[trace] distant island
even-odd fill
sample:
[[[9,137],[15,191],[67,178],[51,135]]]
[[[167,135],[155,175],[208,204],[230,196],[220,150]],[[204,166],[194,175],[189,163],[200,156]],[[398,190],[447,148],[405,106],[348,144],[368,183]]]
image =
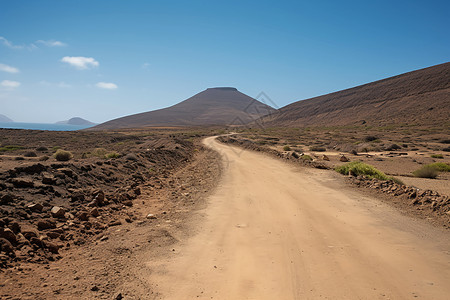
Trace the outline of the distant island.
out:
[[[83,126],[92,125],[96,125],[96,123],[94,123],[79,117],[75,117],[70,119],[69,120],[56,122],[56,124],[60,124],[75,125]]]
[[[9,123],[14,122],[13,120],[2,114],[0,114],[0,123]]]

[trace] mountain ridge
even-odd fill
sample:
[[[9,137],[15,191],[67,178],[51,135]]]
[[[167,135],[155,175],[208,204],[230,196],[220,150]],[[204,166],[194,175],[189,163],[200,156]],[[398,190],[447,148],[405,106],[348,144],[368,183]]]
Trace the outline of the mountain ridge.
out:
[[[68,120],[55,122],[57,123],[54,124],[59,124],[76,125],[94,125],[97,123],[94,123],[80,117],[74,117]]]
[[[316,97],[294,102],[281,108],[275,113],[267,117],[262,117],[260,121],[267,126],[286,126],[295,127],[299,126],[346,125],[361,123],[369,123],[373,125],[385,125],[390,123],[423,124],[438,124],[446,121],[450,112],[450,62],[413,71],[343,90]]]
[[[10,123],[14,122],[13,120],[6,116],[2,114],[0,114],[0,122],[3,123]]]
[[[147,127],[168,126],[201,126],[224,125],[242,125],[255,120],[263,116],[274,112],[275,109],[251,97],[240,92],[235,87],[216,87],[214,88],[209,88],[189,98],[170,107],[132,115],[112,120],[90,128],[90,130],[94,130]]]

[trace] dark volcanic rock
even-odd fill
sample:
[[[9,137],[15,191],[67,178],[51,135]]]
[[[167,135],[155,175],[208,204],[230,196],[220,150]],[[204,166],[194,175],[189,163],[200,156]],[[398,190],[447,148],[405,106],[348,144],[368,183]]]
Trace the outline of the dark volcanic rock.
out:
[[[34,184],[32,179],[26,178],[15,178],[11,179],[11,183],[16,187],[19,188],[30,188],[34,187]]]
[[[37,226],[39,230],[44,230],[49,229],[56,228],[56,226],[55,222],[49,219],[42,219],[37,222]]]

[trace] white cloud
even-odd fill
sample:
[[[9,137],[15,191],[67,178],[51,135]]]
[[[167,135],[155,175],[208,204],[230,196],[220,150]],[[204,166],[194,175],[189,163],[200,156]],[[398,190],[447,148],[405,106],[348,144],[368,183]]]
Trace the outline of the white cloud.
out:
[[[118,87],[117,85],[113,83],[100,82],[96,84],[96,87],[104,89],[109,89],[114,90],[112,89],[117,89]]]
[[[39,48],[35,43],[45,45],[43,46],[52,47],[63,47],[68,45],[60,41],[54,40],[39,40],[34,43],[28,44],[30,45],[15,45],[15,44],[4,37],[0,36],[0,43],[11,49],[21,50],[20,49],[34,50]]]
[[[1,36],[0,37],[0,41],[6,46],[12,49],[21,49],[25,48],[23,46],[15,45],[11,42],[5,38]]]
[[[35,42],[38,43],[39,43],[49,47],[63,47],[67,46],[67,44],[60,41],[52,40],[39,40]]]
[[[49,82],[44,80],[39,82],[40,85],[51,87],[68,88],[72,87],[71,85],[64,82],[55,83],[51,82]]]
[[[91,57],[72,57],[66,56],[61,59],[61,61],[69,64],[80,70],[83,70],[88,69],[94,67],[98,67],[100,63],[93,58]]]
[[[8,66],[10,65],[2,64],[0,62],[0,71],[2,71],[10,73],[19,73],[19,69],[18,69],[14,67]]]
[[[146,64],[145,62],[142,66],[143,69],[149,69],[147,68],[151,65],[150,64],[146,62]]]
[[[0,84],[2,86],[7,88],[11,88],[11,89],[19,87],[21,84],[20,82],[7,80],[3,80]]]

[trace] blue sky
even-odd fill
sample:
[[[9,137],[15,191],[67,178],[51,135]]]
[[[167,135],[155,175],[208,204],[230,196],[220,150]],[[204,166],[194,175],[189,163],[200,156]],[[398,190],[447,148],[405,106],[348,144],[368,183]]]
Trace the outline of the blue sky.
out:
[[[185,99],[209,87],[220,86],[232,86],[253,97],[263,91],[280,107],[299,100],[343,89],[406,72],[450,61],[450,5],[448,1],[114,1],[24,1],[2,0],[0,4],[0,113],[20,122],[54,122],[78,116],[98,123],[122,116],[169,106]]]

